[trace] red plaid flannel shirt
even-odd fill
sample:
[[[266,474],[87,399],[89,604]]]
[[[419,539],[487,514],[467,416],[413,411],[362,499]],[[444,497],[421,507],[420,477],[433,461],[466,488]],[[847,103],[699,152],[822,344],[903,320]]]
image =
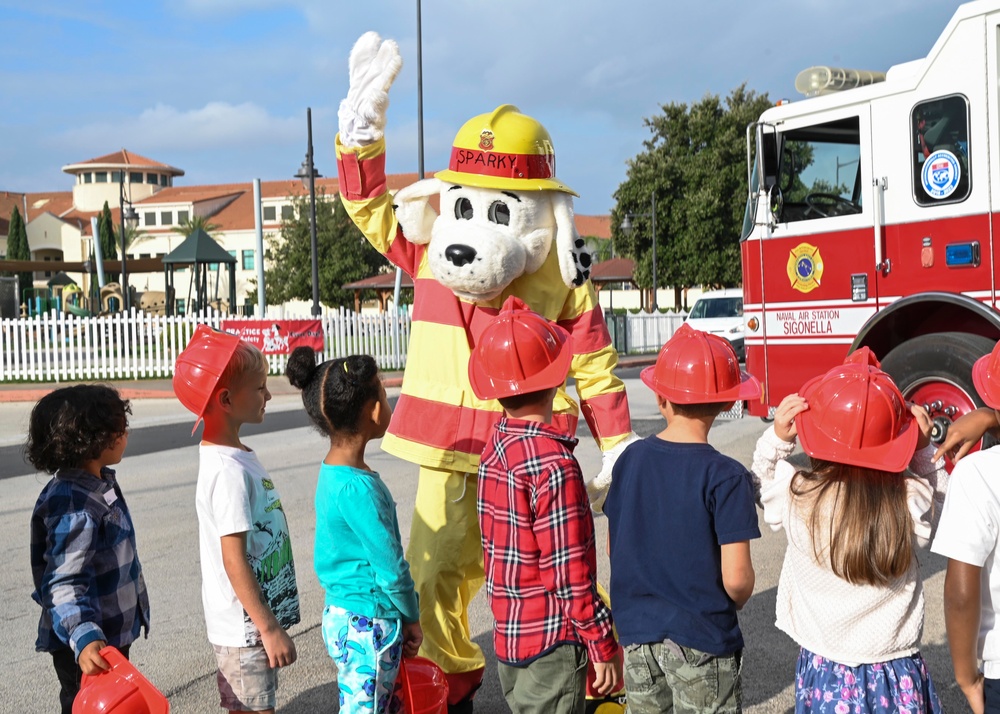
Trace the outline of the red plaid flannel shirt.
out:
[[[613,635],[611,612],[596,592],[596,555],[594,525],[580,468],[572,452],[578,440],[545,423],[505,418],[499,422],[483,454],[478,474],[478,511],[483,543],[487,594],[495,620],[494,642],[497,658],[507,664],[521,664],[534,659],[561,644],[584,644],[592,661],[611,662],[618,649]]]

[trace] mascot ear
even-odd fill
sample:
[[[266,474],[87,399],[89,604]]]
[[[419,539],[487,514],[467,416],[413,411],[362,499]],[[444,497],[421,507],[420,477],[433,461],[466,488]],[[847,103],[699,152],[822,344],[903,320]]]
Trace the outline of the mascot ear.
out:
[[[444,184],[439,179],[431,178],[419,181],[396,192],[393,198],[393,203],[397,221],[405,236],[411,243],[423,245],[429,243],[431,239],[432,227],[437,215],[429,203],[430,197],[439,195]]]
[[[558,191],[552,191],[553,208],[556,226],[555,248],[558,252],[560,271],[566,285],[571,288],[582,286],[590,277],[592,257],[583,240],[579,235],[575,226],[572,199],[570,194]]]

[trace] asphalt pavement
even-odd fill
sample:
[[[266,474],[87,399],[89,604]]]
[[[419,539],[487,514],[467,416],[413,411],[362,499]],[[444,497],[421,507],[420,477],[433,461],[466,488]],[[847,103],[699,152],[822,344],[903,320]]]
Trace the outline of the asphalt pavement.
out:
[[[118,473],[136,524],[139,552],[151,598],[153,626],[149,637],[132,647],[133,662],[169,697],[173,714],[220,712],[214,678],[214,659],[204,634],[194,493],[198,458],[192,418],[174,398],[136,396],[143,385],[116,384],[133,399],[132,437]],[[269,380],[274,395],[260,429],[246,429],[246,442],[255,449],[279,488],[291,527],[303,621],[291,631],[299,653],[298,661],[281,672],[278,712],[293,714],[336,711],[335,670],[323,644],[319,628],[324,596],[312,569],[313,497],[317,467],[327,448],[322,438],[307,425],[297,392],[279,379]],[[0,539],[8,544],[0,590],[5,605],[0,614],[0,699],[2,711],[37,714],[56,710],[56,682],[49,657],[33,650],[39,607],[29,598],[32,589],[28,557],[28,522],[33,504],[47,478],[22,463],[19,452],[32,402],[0,399],[0,468],[5,497],[0,512]],[[785,547],[784,534],[769,532],[762,523],[763,537],[751,544],[757,578],[755,593],[739,616],[745,639],[743,704],[750,714],[791,711],[796,644],[774,627],[776,587]],[[922,650],[947,711],[965,711],[964,699],[953,683],[942,614],[943,559],[924,551],[919,554],[927,602]],[[487,657],[486,681],[476,700],[476,714],[507,712],[497,679],[491,640],[492,620],[482,592],[470,606],[470,627]],[[409,532],[416,482],[416,467],[385,454],[372,442],[367,462],[381,473],[394,496],[404,540]],[[750,417],[715,425],[711,441],[720,450],[749,465],[754,444],[767,425]],[[634,429],[644,436],[664,427],[649,390],[638,380],[638,364],[620,371],[627,387]],[[599,471],[601,456],[592,439],[583,432],[576,454],[588,477]],[[604,547],[598,547],[600,580],[607,585],[609,568]],[[596,522],[599,544],[606,540],[606,520],[599,517]],[[398,387],[390,387],[390,398],[398,396]]]

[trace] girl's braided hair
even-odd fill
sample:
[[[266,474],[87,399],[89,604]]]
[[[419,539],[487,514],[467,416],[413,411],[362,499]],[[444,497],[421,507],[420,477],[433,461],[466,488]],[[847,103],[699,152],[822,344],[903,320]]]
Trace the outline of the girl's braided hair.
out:
[[[286,374],[291,385],[301,390],[304,407],[316,428],[326,436],[332,436],[336,432],[354,434],[358,432],[358,422],[365,404],[380,398],[380,383],[378,366],[373,357],[366,355],[357,355],[325,361],[317,365],[315,354],[310,347],[298,347],[292,352],[286,367]]]

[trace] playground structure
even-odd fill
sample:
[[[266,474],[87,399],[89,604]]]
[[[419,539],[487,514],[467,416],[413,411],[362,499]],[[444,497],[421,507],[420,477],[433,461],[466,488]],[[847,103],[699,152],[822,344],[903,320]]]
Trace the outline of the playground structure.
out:
[[[53,285],[47,288],[30,288],[23,291],[23,301],[20,306],[21,317],[31,317],[54,310],[80,317],[87,317],[112,314],[123,310],[124,302],[121,285],[115,281],[104,285],[96,296],[88,296],[80,286],[75,283],[63,285]],[[141,293],[133,293],[133,302],[143,312],[154,315],[166,315],[166,293],[162,291],[146,291]]]

